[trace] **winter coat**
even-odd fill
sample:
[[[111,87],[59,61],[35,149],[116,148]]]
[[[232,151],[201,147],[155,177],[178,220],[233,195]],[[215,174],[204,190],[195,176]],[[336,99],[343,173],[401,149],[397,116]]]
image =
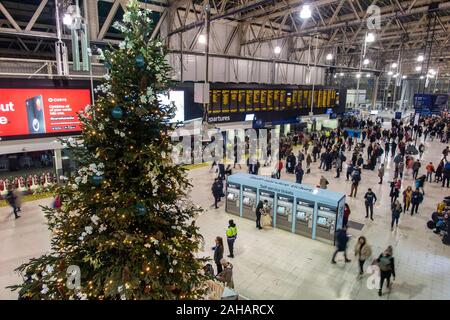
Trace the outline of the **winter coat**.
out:
[[[345,230],[341,229],[337,231],[336,239],[337,247],[338,251],[345,251],[347,246],[348,238],[347,232]]]
[[[378,177],[382,178],[384,175],[385,170],[384,167],[380,167],[378,171]]]
[[[359,256],[359,260],[361,261],[366,260],[372,255],[372,250],[370,246],[366,243],[362,246],[361,245],[359,242],[357,242],[354,249],[356,257],[357,256]]]
[[[214,260],[216,264],[220,264],[220,261],[223,257],[224,250],[223,246],[217,245],[214,248]]]

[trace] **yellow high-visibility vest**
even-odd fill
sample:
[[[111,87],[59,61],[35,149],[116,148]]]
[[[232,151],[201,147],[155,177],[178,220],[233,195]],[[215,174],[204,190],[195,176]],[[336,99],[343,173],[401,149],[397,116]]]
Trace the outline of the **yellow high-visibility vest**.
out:
[[[237,229],[236,225],[235,227],[230,227],[232,226],[228,227],[227,231],[226,232],[227,237],[233,237],[237,235]]]

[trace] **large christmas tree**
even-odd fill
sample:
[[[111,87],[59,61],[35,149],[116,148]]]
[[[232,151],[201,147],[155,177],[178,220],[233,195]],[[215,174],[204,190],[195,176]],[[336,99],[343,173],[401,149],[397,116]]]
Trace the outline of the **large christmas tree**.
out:
[[[80,118],[83,124],[82,142],[74,142],[69,146],[79,165],[79,171],[63,185],[55,187],[55,193],[61,196],[62,204],[60,209],[44,208],[49,227],[53,234],[49,253],[20,266],[17,270],[28,276],[23,284],[11,288],[18,289],[21,297],[31,299],[193,299],[202,297],[206,277],[202,272],[204,260],[195,257],[202,240],[194,221],[196,216],[201,209],[186,200],[186,193],[190,185],[183,168],[172,163],[170,156],[172,149],[170,137],[171,126],[168,121],[174,114],[174,106],[160,104],[156,95],[167,91],[170,79],[170,67],[165,59],[166,52],[161,41],[151,39],[152,25],[148,11],[140,9],[137,1],[130,1],[122,22],[114,25],[125,37],[118,49],[111,49],[102,53],[108,73],[104,82],[97,90],[99,96],[95,105],[87,108]],[[81,273],[80,286],[67,286],[67,276],[74,278],[78,275],[69,273],[78,267]]]

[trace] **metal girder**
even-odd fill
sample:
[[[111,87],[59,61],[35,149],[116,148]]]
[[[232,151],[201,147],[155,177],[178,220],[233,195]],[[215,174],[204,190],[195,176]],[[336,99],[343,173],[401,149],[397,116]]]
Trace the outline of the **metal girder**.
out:
[[[34,25],[38,17],[39,17],[48,1],[49,0],[41,0],[41,1],[37,9],[33,15],[25,29],[26,31],[30,31]]]
[[[273,1],[274,0],[255,0],[249,2],[245,4],[231,9],[221,14],[218,14],[211,16],[210,21],[212,21],[225,18],[242,12],[266,4]],[[169,33],[169,37],[177,33],[182,32],[193,29],[200,26],[205,22],[202,21],[198,21],[172,31]]]
[[[121,4],[121,1],[119,0],[115,0],[112,7],[111,8],[101,29],[97,37],[100,40],[102,40],[110,27],[113,19],[116,14],[118,9]]]
[[[360,26],[368,20],[367,16],[360,21],[356,20],[336,23],[330,25],[319,27],[306,28],[300,31],[287,33],[281,35],[277,35],[269,37],[257,39],[253,39],[245,42],[241,45],[246,45],[251,44],[257,42],[264,42],[279,39],[290,36],[304,36],[324,32],[338,28],[342,27],[346,28],[352,26]],[[428,6],[421,7],[417,7],[403,13],[393,12],[380,15],[381,21],[388,20],[392,18],[397,18],[409,16],[417,14],[422,13],[428,12]],[[439,3],[438,10],[446,10],[450,9],[450,2],[443,3]]]
[[[20,32],[21,30],[20,26],[19,26],[15,20],[10,14],[8,11],[0,1],[0,10],[9,22],[12,25],[15,30]]]

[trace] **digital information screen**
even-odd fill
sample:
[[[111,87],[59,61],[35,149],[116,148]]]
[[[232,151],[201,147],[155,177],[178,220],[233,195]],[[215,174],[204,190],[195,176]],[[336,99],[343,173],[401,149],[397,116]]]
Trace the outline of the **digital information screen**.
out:
[[[36,89],[14,88],[5,88],[0,90],[0,137],[31,136],[38,134],[51,134],[57,136],[62,133],[77,132],[81,131],[81,123],[78,118],[77,113],[83,111],[87,105],[91,104],[91,94],[90,89]]]

